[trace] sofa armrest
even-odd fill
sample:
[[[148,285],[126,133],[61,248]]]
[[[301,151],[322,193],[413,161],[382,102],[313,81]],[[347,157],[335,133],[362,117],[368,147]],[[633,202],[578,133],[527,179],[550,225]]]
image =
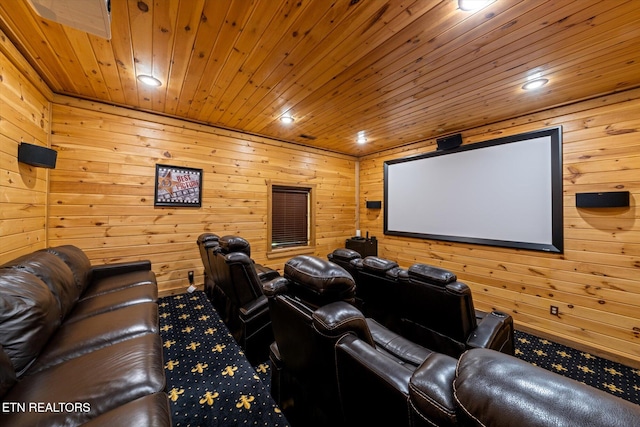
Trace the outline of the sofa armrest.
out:
[[[484,316],[467,340],[466,344],[468,348],[488,348],[509,354],[513,354],[514,348],[513,339],[514,341],[513,322],[512,317],[505,313],[493,311]]]
[[[148,260],[125,262],[92,266],[92,280],[102,279],[107,277],[138,271],[146,271],[151,270],[151,262]]]

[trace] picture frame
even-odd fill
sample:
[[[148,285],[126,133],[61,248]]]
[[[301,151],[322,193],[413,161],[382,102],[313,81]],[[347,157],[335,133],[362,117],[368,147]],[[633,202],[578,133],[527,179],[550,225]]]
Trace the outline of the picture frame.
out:
[[[154,206],[169,207],[201,207],[202,203],[202,193],[203,171],[200,169],[162,164],[156,164],[154,202]]]

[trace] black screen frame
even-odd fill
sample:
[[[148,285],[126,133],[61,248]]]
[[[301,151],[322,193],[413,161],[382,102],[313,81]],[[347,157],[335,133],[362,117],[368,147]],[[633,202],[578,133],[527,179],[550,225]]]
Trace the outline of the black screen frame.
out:
[[[484,245],[557,253],[563,253],[564,247],[563,203],[562,158],[562,126],[554,127],[500,138],[472,144],[464,145],[448,150],[441,150],[404,158],[384,161],[384,234],[394,236]],[[481,149],[535,138],[550,137],[550,142],[551,196],[551,243],[524,242],[507,240],[499,240],[487,238],[456,236],[418,232],[390,230],[388,225],[389,213],[389,168],[395,164],[414,161],[433,157],[454,155],[465,151]]]

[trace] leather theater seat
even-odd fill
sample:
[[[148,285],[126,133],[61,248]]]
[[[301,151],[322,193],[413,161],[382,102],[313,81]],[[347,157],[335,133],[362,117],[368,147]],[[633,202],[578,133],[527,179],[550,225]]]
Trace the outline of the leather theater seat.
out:
[[[257,264],[250,257],[251,252],[249,242],[238,236],[228,235],[219,238],[218,245],[208,250],[211,260],[211,267],[215,288],[213,305],[218,311],[234,338],[243,349],[247,357],[253,362],[262,361],[267,358],[269,345],[273,340],[267,299],[264,295],[262,289],[263,284],[280,278],[279,272]]]
[[[554,427],[559,426],[594,426],[623,427],[640,425],[640,407],[613,395],[586,385],[574,380],[538,367],[512,356],[489,349],[470,349],[457,360],[443,360],[439,370],[434,370],[425,365],[415,371],[410,381],[411,418],[415,427],[448,426],[481,427],[486,426],[499,427],[522,426]]]
[[[362,392],[362,383],[371,387],[367,392],[394,397],[402,404],[384,408],[389,420],[408,419],[408,384],[411,373],[426,360],[435,355],[432,351],[409,341],[387,329],[372,319],[368,319],[352,304],[355,296],[355,283],[352,276],[343,268],[331,262],[312,256],[297,256],[286,262],[284,269],[284,278],[267,283],[262,287],[268,297],[275,340],[271,347],[272,377],[272,394],[287,416],[301,417],[300,425],[353,425],[353,418],[359,412],[345,407],[353,404],[356,409],[361,401],[356,394]],[[360,354],[363,350],[345,351],[341,358],[336,357],[336,346],[349,338],[387,364],[382,376],[373,369],[359,369],[352,356]],[[385,374],[396,378],[390,381],[398,386],[389,389]],[[339,379],[338,371],[346,376]]]
[[[513,319],[507,314],[499,311],[485,312],[475,310],[471,290],[466,284],[458,281],[456,275],[447,270],[425,264],[417,263],[404,270],[395,261],[373,256],[359,258],[357,252],[341,248],[329,253],[328,258],[342,265],[347,265],[357,283],[356,294],[357,305],[366,316],[377,320],[384,326],[412,341],[438,352],[457,357],[466,350],[472,348],[489,348],[513,355],[514,347]]]
[[[214,301],[216,299],[215,290],[216,292],[212,268],[212,261],[211,257],[213,253],[213,249],[219,245],[219,236],[213,233],[201,233],[197,239],[197,243],[202,262],[204,269],[204,291],[210,301]]]

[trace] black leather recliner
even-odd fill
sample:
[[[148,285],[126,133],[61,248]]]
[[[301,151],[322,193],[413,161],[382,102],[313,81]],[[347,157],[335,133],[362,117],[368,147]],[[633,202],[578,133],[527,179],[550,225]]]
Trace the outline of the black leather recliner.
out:
[[[485,426],[501,427],[522,426],[554,427],[559,426],[594,426],[623,427],[640,425],[640,407],[618,397],[547,370],[537,367],[515,357],[489,349],[470,349],[457,360],[444,360],[439,370],[434,370],[425,365],[417,369],[412,376],[409,387],[410,393],[411,416],[415,427],[450,426],[480,427]]]
[[[505,313],[497,311],[486,313],[474,309],[471,289],[465,284],[458,281],[456,275],[446,270],[424,264],[415,264],[398,277],[400,304],[402,308],[401,329],[404,336],[436,351],[457,357],[466,350],[472,348],[488,348],[513,355],[514,347],[513,318]]]
[[[219,245],[210,250],[212,273],[216,291],[213,304],[235,339],[243,349],[251,362],[263,361],[267,358],[269,344],[273,341],[267,300],[262,291],[262,285],[280,277],[277,271],[255,264],[250,257],[250,245],[246,240],[238,236],[227,235],[222,237],[218,240]]]
[[[302,417],[301,425],[351,425],[352,410],[342,411],[354,389],[349,386],[355,383],[346,378],[347,386],[343,391],[338,385],[338,380],[335,347],[343,338],[350,337],[357,339],[360,344],[381,357],[393,367],[387,371],[394,374],[400,370],[410,373],[433,353],[429,350],[413,343],[390,331],[371,319],[366,319],[358,309],[352,305],[355,294],[355,283],[351,275],[341,267],[331,262],[313,256],[299,256],[286,261],[283,278],[264,285],[263,289],[268,297],[275,341],[271,346],[272,378],[272,394],[281,407],[294,414],[292,418]],[[408,408],[407,377],[404,382],[404,390],[399,391],[405,404],[401,411],[392,415],[407,418]],[[354,395],[356,407],[359,399]],[[374,380],[381,388],[383,383]],[[344,359],[351,360],[348,354]]]
[[[212,301],[215,299],[215,283],[213,278],[213,274],[210,255],[213,253],[213,249],[219,245],[219,236],[212,233],[203,233],[197,237],[197,243],[204,269],[204,291],[208,298]]]
[[[352,258],[349,262],[356,270],[355,277],[357,284],[357,298],[362,300],[361,307],[366,316],[376,319],[386,327],[419,344],[438,352],[457,357],[467,349],[474,348],[490,348],[512,355],[514,350],[513,317],[501,312],[495,311],[488,313],[474,309],[471,291],[467,285],[458,281],[456,275],[447,270],[419,263],[406,269],[399,267],[395,261],[370,256],[363,259]]]

